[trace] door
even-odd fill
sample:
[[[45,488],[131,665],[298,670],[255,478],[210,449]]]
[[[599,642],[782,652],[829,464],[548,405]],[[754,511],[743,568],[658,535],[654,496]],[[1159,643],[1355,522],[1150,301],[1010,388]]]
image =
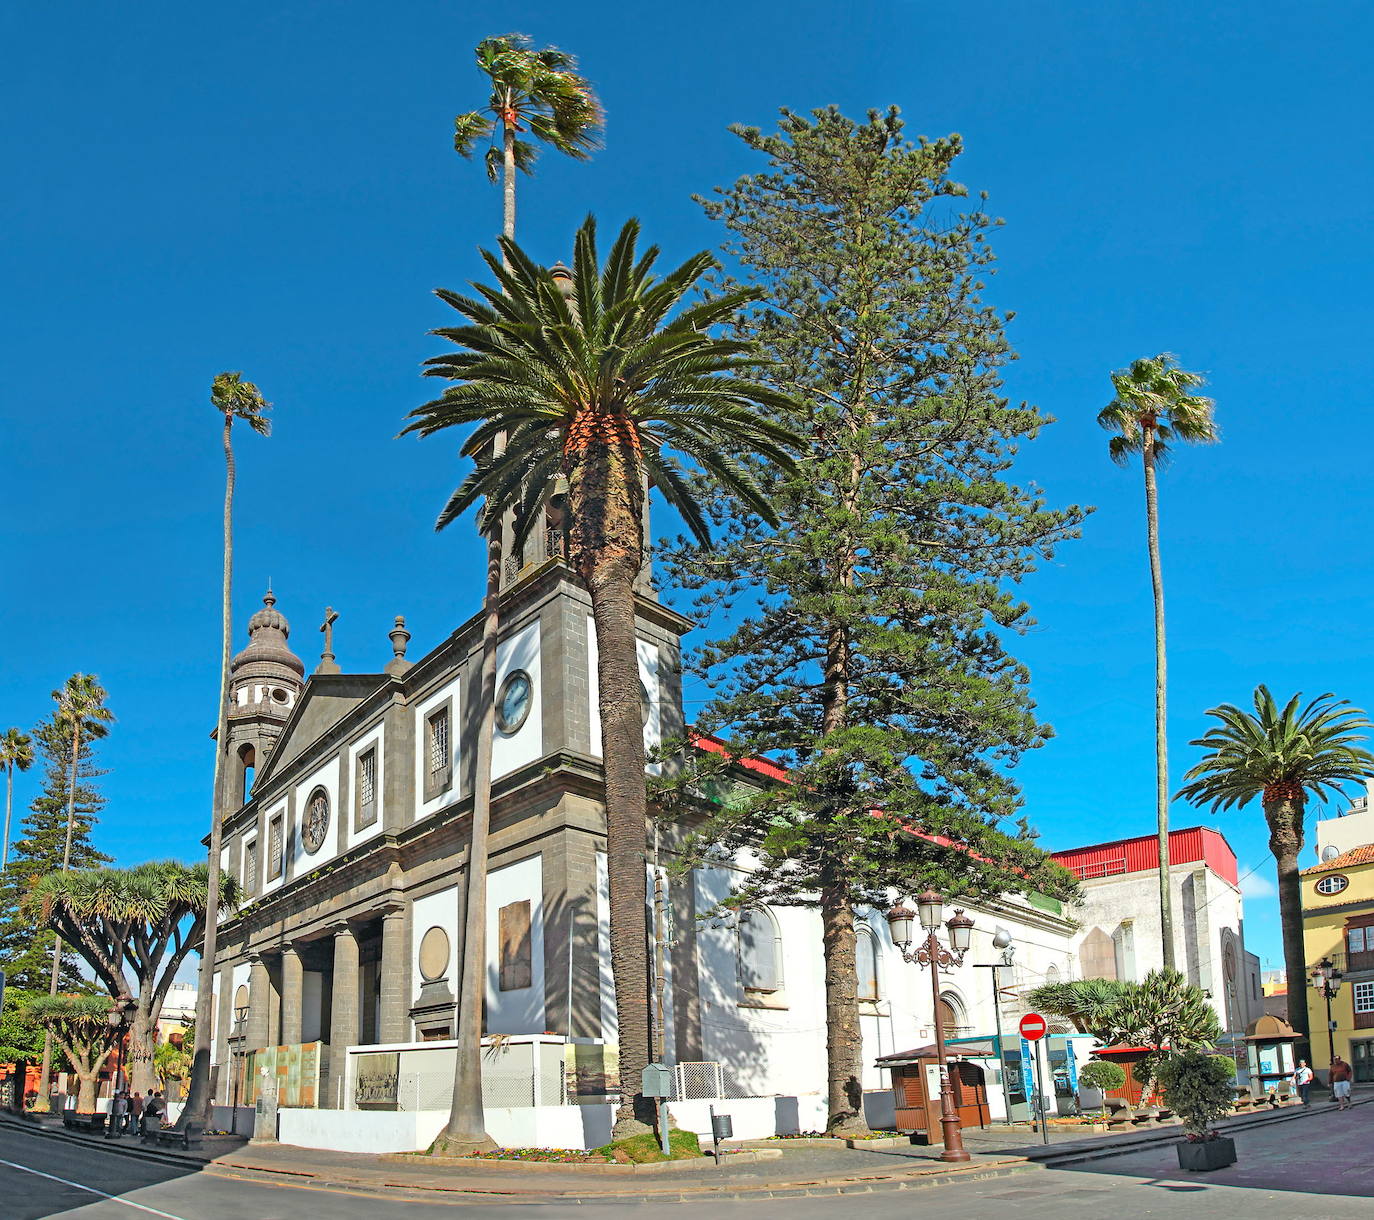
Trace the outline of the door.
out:
[[[1354,1079],[1357,1082],[1374,1082],[1374,1040],[1360,1040],[1351,1042],[1351,1054]]]
[[[986,1127],[989,1119],[985,1073],[979,1065],[965,1060],[949,1064],[951,1082],[961,1127]]]

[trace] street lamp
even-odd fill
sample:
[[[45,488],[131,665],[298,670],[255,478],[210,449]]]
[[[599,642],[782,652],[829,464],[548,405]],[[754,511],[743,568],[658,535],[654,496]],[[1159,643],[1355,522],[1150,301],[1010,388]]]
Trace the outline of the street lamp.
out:
[[[1329,957],[1324,957],[1318,964],[1311,968],[1310,977],[1311,985],[1324,997],[1329,1045],[1329,1065],[1335,1061],[1334,1043],[1334,1033],[1331,1009],[1331,1001],[1338,993],[1343,981],[1343,974],[1334,964]]]
[[[230,1135],[236,1134],[237,1111],[239,1100],[240,1080],[242,1064],[242,1044],[245,1025],[249,1010],[247,1005],[234,1007],[233,1031],[228,1040],[231,1058],[232,1092],[230,1111]]]
[[[114,1052],[115,1058],[111,1081],[111,1093],[110,1108],[107,1120],[106,1138],[114,1138],[118,1136],[116,1107],[115,1100],[118,1093],[123,1041],[123,1028],[126,1022],[125,1005],[124,1000],[115,1000],[107,1014],[107,1020],[114,1043]]]
[[[917,914],[901,905],[894,907],[887,916],[894,943],[906,962],[930,967],[941,1098],[941,1122],[944,1148],[939,1158],[944,1161],[961,1162],[972,1159],[963,1146],[959,1117],[955,1105],[945,1046],[945,1033],[940,1011],[939,970],[960,966],[969,947],[974,923],[959,908],[945,924],[950,948],[942,946],[937,936],[943,915],[943,898],[932,890],[928,890],[916,897]],[[926,937],[913,948],[913,924],[918,917]]]

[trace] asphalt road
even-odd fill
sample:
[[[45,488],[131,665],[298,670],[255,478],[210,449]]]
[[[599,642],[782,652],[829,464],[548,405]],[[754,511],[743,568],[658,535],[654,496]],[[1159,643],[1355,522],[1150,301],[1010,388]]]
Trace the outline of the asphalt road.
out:
[[[1203,1176],[1179,1172],[1171,1147],[1060,1169],[1030,1169],[982,1181],[958,1181],[912,1190],[795,1199],[704,1200],[678,1203],[629,1200],[622,1202],[491,1204],[366,1194],[178,1169],[6,1128],[0,1131],[0,1220],[146,1220],[147,1216],[169,1220],[414,1220],[421,1215],[461,1214],[465,1220],[511,1219],[512,1207],[538,1207],[540,1216],[621,1217],[630,1209],[647,1220],[698,1214],[717,1220],[827,1220],[861,1209],[865,1220],[1002,1220],[1013,1207],[1018,1220],[1100,1219],[1103,1215],[1173,1218],[1259,1216],[1266,1220],[1368,1220],[1374,1195],[1374,1167],[1367,1153],[1374,1135],[1374,1105],[1343,1113],[1319,1113],[1306,1120],[1243,1133],[1238,1140],[1242,1159],[1233,1169]]]

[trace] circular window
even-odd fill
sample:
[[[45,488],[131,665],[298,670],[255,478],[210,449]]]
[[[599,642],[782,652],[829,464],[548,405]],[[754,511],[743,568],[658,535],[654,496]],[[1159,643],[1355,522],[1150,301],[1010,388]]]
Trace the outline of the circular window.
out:
[[[652,700],[648,689],[641,676],[639,680],[639,687],[640,695],[642,724],[647,727],[650,720],[652,708]]]
[[[283,688],[273,688],[271,692],[271,698],[275,701],[281,703],[285,703],[289,701],[289,693]]]
[[[233,1003],[235,1009],[246,1009],[249,1005],[249,990],[246,986],[241,984],[235,991]]]
[[[438,926],[431,926],[423,936],[420,944],[418,962],[420,973],[425,982],[434,982],[440,980],[447,974],[450,956],[450,941],[444,929]]]
[[[496,720],[498,728],[507,735],[513,735],[523,726],[529,715],[532,705],[533,683],[529,674],[523,670],[515,670],[506,677],[497,696],[496,707]]]
[[[1316,885],[1317,892],[1326,895],[1340,894],[1350,885],[1349,878],[1341,874],[1333,874],[1319,880]]]
[[[329,825],[330,807],[328,795],[322,787],[317,787],[308,798],[302,829],[302,840],[307,851],[313,855],[323,846]]]

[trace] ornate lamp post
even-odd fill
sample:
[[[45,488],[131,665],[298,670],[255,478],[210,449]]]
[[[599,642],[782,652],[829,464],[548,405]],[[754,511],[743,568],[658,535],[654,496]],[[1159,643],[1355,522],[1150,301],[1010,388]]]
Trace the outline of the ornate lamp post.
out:
[[[907,962],[930,967],[941,1097],[941,1121],[944,1149],[939,1158],[945,1161],[963,1162],[972,1159],[964,1147],[948,1066],[943,1023],[940,1012],[939,971],[960,966],[970,945],[973,922],[959,908],[944,925],[947,929],[949,948],[942,946],[936,935],[943,918],[943,899],[938,893],[928,890],[916,897],[916,916],[925,932],[925,940],[913,948],[913,912],[900,905],[890,910],[887,916],[894,944]]]
[[[1334,1043],[1334,1033],[1331,1009],[1332,999],[1338,994],[1343,981],[1343,974],[1334,964],[1329,957],[1324,957],[1318,964],[1311,968],[1310,979],[1311,985],[1324,997],[1329,1045],[1328,1065],[1335,1059]]]
[[[117,1118],[115,1112],[115,1099],[119,1090],[119,1080],[126,1019],[125,1001],[119,1000],[113,1002],[106,1016],[114,1043],[114,1063],[111,1080],[111,1100],[106,1129],[106,1138],[117,1138],[120,1133],[117,1128]]]

